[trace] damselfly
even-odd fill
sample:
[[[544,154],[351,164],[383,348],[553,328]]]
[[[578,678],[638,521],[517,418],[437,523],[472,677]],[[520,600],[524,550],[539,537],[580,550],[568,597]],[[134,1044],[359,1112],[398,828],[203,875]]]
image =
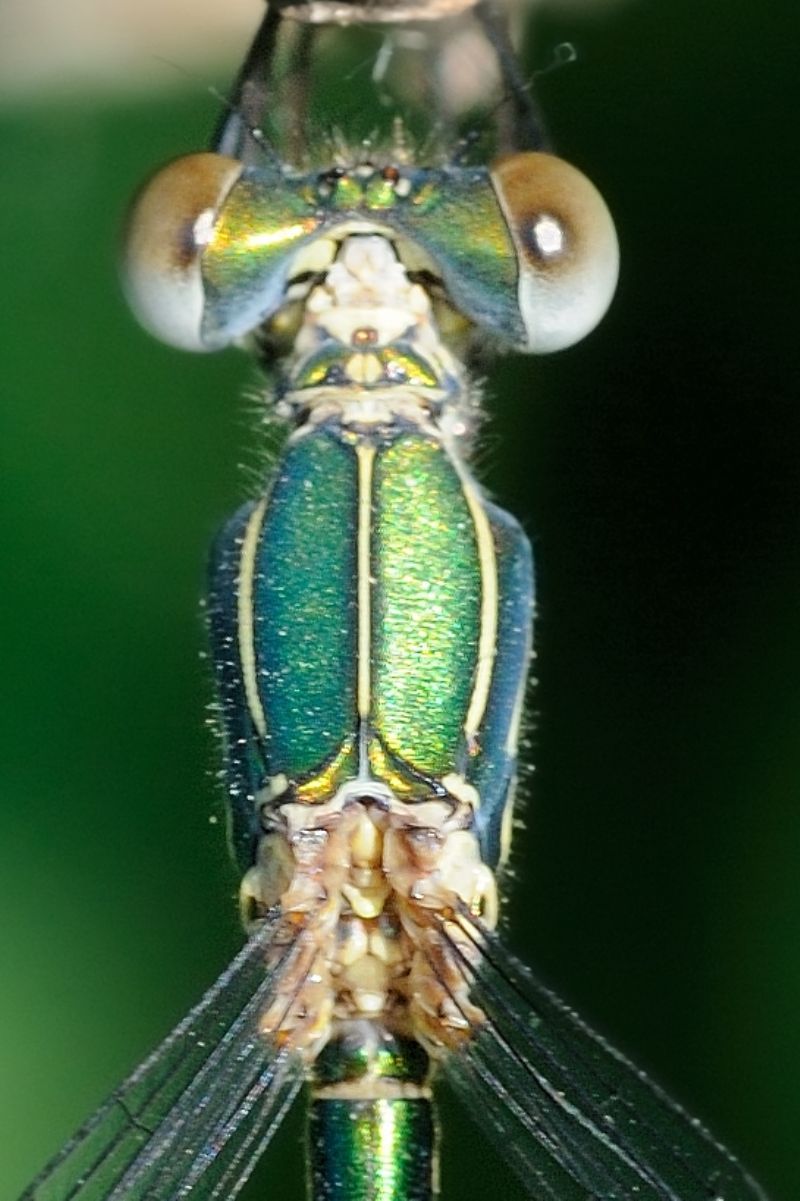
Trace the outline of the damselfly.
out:
[[[508,848],[517,740],[529,654],[533,580],[528,543],[515,521],[485,499],[465,465],[479,413],[467,366],[482,338],[519,350],[550,351],[582,338],[604,313],[616,283],[617,243],[604,202],[580,173],[544,152],[541,129],[497,12],[491,4],[421,5],[300,4],[270,8],[209,154],[180,159],[157,175],[137,200],[129,244],[129,294],[142,321],[167,342],[201,351],[244,340],[271,373],[274,413],[285,425],[285,443],[260,497],[231,519],[215,550],[210,597],[212,640],[226,747],[233,847],[243,872],[241,903],[249,943],[203,1001],[53,1161],[25,1196],[41,1201],[235,1196],[304,1083],[310,1092],[309,1149],[312,1191],[318,1198],[424,1198],[436,1191],[436,1135],[430,1091],[441,1074],[475,1107],[532,1196],[549,1200],[753,1201],[761,1192],[725,1151],[510,958],[496,935],[498,873]],[[380,33],[380,54],[361,55],[381,103],[392,71],[415,103],[381,135],[309,139],[317,54],[345,16],[399,24],[399,36]],[[455,105],[452,46],[462,36],[487,49],[499,97],[468,87]],[[480,137],[464,135],[462,118],[480,106]]]

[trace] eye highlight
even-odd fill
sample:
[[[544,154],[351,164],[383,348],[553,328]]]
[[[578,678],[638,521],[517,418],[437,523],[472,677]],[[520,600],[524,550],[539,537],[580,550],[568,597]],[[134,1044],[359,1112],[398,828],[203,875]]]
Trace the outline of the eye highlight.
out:
[[[527,231],[528,237],[528,243],[532,256],[537,256],[546,261],[564,253],[567,246],[567,234],[561,222],[556,217],[543,213],[535,218]]]
[[[136,198],[128,221],[123,264],[123,281],[128,302],[140,323],[160,340],[182,349],[197,351],[207,350],[200,337],[204,300],[200,261],[203,251],[211,238],[219,211],[242,170],[242,163],[235,159],[211,153],[202,153],[177,158],[153,176]]]
[[[613,296],[618,276],[619,255],[617,239],[611,215],[598,191],[582,173],[564,161],[545,153],[525,152],[499,160],[492,168],[492,181],[518,257],[518,304],[528,338],[526,350],[543,353],[561,349],[574,343],[590,332],[603,316]]]

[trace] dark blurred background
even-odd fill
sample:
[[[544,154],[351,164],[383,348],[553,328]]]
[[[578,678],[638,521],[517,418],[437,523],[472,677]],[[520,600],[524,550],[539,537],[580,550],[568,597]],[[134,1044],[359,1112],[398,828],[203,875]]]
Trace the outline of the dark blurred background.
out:
[[[797,312],[798,210],[794,140],[800,19],[795,6],[631,1],[614,5],[545,6],[536,24],[532,65],[546,65],[559,41],[574,42],[579,61],[540,79],[539,92],[558,149],[598,183],[616,218],[624,256],[619,295],[604,325],[582,346],[547,360],[499,362],[488,388],[492,417],[480,463],[491,490],[524,521],[536,544],[539,588],[538,655],[523,794],[509,913],[512,944],[581,1011],[711,1125],[782,1201],[800,1196],[800,1165],[794,1152],[800,1113],[800,509]],[[195,358],[159,347],[131,324],[114,275],[118,229],[131,191],[158,161],[204,145],[217,109],[201,83],[226,84],[233,60],[159,87],[93,80],[23,87],[21,48],[0,101],[2,529],[2,792],[0,796],[0,1130],[0,1198],[13,1198],[46,1157],[199,996],[237,948],[236,879],[226,857],[216,749],[206,722],[210,690],[199,607],[207,545],[220,521],[247,495],[255,376],[237,353]],[[443,1197],[518,1196],[459,1112],[446,1111]],[[290,1201],[303,1195],[297,1120],[282,1137],[249,1195]],[[261,10],[256,2],[227,45],[243,45]]]

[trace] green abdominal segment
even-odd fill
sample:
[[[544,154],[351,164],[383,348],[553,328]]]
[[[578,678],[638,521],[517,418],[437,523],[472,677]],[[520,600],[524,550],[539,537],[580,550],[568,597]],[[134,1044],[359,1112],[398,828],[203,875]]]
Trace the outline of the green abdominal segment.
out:
[[[428,1201],[435,1194],[436,1133],[429,1090],[430,1062],[420,1044],[368,1022],[343,1023],[338,1035],[324,1048],[313,1067],[308,1133],[312,1194],[316,1201]]]
[[[431,1101],[423,1098],[395,1099],[337,1099],[312,1101],[309,1118],[309,1130],[312,1196],[323,1201],[429,1201],[433,1193],[435,1135]]]

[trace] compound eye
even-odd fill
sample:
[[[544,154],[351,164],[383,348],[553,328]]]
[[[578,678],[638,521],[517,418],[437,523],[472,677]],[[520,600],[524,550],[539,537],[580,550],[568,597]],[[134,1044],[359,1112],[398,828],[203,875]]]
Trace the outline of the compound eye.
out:
[[[242,163],[235,159],[211,153],[201,153],[180,158],[168,164],[147,182],[134,202],[127,227],[123,269],[123,281],[128,302],[140,323],[163,342],[183,349],[197,351],[208,350],[201,338],[204,298],[200,259],[212,233],[219,210],[242,171]]]
[[[580,340],[601,320],[612,298],[618,277],[619,253],[614,225],[604,201],[591,182],[573,166],[551,155],[528,151],[499,160],[491,169],[493,184],[516,249],[519,266],[518,303],[528,339],[526,350],[541,353],[562,349]]]

